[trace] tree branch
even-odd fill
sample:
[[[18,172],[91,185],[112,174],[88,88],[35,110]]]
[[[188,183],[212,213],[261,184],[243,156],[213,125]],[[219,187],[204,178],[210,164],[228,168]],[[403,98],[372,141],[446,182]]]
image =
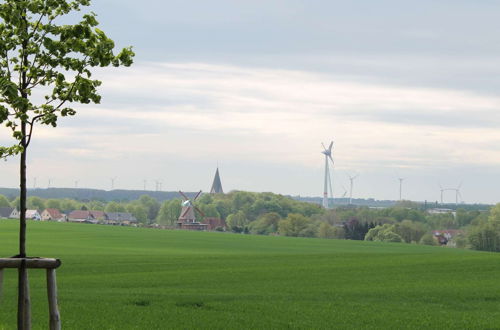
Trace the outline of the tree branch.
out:
[[[33,68],[35,65],[37,59],[41,52],[39,52],[41,51],[37,52],[34,58],[28,71],[30,72]],[[39,49],[43,40],[48,33],[50,31],[45,31],[41,36],[38,42],[37,47]],[[27,84],[29,85],[30,84],[33,77],[29,77]],[[40,65],[36,67],[36,70],[40,69],[41,65],[40,63]],[[51,24],[53,20],[51,19],[48,23],[49,26]],[[36,84],[31,87],[32,88],[37,85]],[[47,65],[46,63],[44,69],[45,69]]]
[[[57,107],[53,108],[50,112],[38,115],[33,117],[32,120],[27,122],[30,125],[29,134],[27,135],[28,139],[26,143],[26,147],[28,147],[31,141],[33,129],[36,122],[37,121],[42,118],[48,114],[52,114],[61,108],[67,101],[69,97],[72,93],[75,85],[76,85],[77,80],[81,75],[83,71],[83,68],[82,71],[78,73],[67,94],[65,99],[61,100],[61,102]],[[56,99],[53,99],[45,103],[46,106]],[[87,56],[86,58],[83,60],[86,60]],[[84,69],[87,67],[86,65]]]
[[[11,79],[11,72],[9,62],[9,56],[8,52],[10,51],[6,50],[5,53],[6,62],[6,66],[8,74],[9,80]]]

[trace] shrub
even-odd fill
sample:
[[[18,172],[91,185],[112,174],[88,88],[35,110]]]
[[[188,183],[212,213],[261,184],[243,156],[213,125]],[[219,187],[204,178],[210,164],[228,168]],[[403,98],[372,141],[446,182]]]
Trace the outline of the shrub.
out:
[[[433,246],[437,245],[437,242],[433,235],[429,233],[425,234],[424,234],[420,240],[420,242],[419,243],[423,245],[429,245]]]

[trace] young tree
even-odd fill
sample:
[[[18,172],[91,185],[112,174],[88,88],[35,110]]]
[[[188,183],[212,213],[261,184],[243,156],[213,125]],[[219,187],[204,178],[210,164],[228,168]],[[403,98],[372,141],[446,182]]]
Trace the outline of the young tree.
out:
[[[75,17],[70,14],[90,5],[90,0],[3,0],[0,5],[0,122],[10,129],[13,137],[17,142],[10,146],[0,147],[0,159],[20,153],[20,216],[19,257],[23,258],[27,257],[26,248],[26,157],[36,124],[56,126],[59,116],[73,116],[77,112],[73,106],[77,103],[100,103],[100,97],[96,88],[102,83],[92,78],[91,67],[131,65],[134,54],[130,47],[122,49],[116,56],[113,51],[115,44],[104,32],[97,28],[96,15],[92,12],[82,15],[80,21],[69,25],[60,24],[63,17],[68,21]],[[24,295],[24,283],[22,279],[26,277],[26,271],[23,266],[20,270],[18,321],[18,327],[23,328],[21,312]]]

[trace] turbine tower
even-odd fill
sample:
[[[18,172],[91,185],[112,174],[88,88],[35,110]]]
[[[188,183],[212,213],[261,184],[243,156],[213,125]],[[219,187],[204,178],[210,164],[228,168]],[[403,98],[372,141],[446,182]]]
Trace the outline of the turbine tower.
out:
[[[439,184],[440,190],[440,199],[442,205],[443,203],[443,194],[446,189],[443,188],[441,184]]]
[[[345,187],[343,186],[345,185],[341,185],[344,191],[344,192],[342,196],[342,198],[345,198],[346,194],[347,196],[347,191]]]
[[[332,140],[328,148],[327,149],[323,143],[322,142],[323,149],[322,154],[326,155],[325,156],[325,163],[324,186],[323,201],[322,206],[326,209],[330,208],[329,198],[328,194],[330,193],[330,197],[333,201],[333,190],[332,186],[330,173],[329,168],[329,159],[332,163],[332,168],[334,163],[333,161],[332,154],[333,141]]]
[[[352,205],[352,199],[353,183],[354,179],[358,177],[358,174],[357,174],[353,176],[349,176],[350,182],[350,190],[349,205]]]
[[[398,178],[400,184],[399,185],[399,201],[402,201],[402,186],[404,178]]]
[[[456,187],[458,188],[451,189],[449,190],[454,190],[455,192],[455,198],[456,208],[458,208],[459,198],[459,196],[461,200],[462,199],[461,192],[460,194],[460,190],[462,183],[461,181],[458,186]]]

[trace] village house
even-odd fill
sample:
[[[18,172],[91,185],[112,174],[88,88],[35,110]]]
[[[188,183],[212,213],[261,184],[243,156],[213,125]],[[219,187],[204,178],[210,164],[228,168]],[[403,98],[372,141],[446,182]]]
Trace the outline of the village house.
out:
[[[66,216],[59,211],[58,209],[52,208],[46,208],[41,214],[41,220],[44,221],[60,221],[58,222],[66,221]]]
[[[39,221],[41,220],[41,216],[38,210],[26,210],[26,219],[29,219]]]
[[[110,212],[106,213],[106,220],[104,220],[105,225],[106,224],[113,225],[130,225],[135,224],[138,222],[137,220],[132,214],[124,212]]]
[[[96,223],[99,221],[87,210],[74,210],[68,214],[67,219],[68,222],[87,223]]]
[[[0,219],[19,219],[19,213],[17,209],[16,208],[6,207],[0,207]]]
[[[94,219],[100,221],[98,222],[102,222],[106,220],[107,219],[107,215],[104,211],[90,210],[90,213]]]

